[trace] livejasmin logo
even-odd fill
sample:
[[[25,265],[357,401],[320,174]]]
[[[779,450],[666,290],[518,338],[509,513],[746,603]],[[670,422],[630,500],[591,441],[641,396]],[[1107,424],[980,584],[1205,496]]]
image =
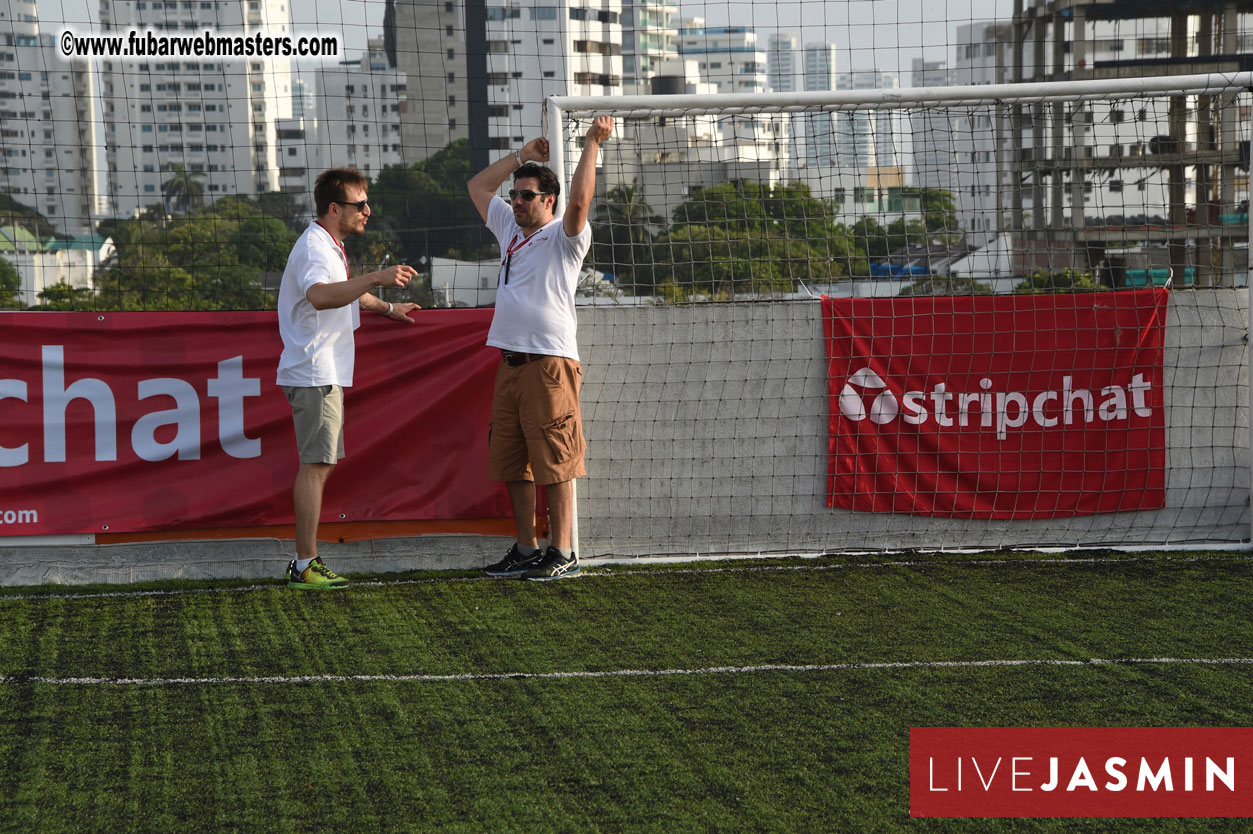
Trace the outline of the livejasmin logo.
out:
[[[992,791],[998,778],[1009,783],[1008,789],[1014,792],[1100,790],[1119,792],[1127,790],[1172,792],[1178,790],[1190,792],[1201,789],[1201,771],[1203,766],[1203,791],[1212,792],[1221,788],[1233,793],[1236,788],[1235,758],[1228,756],[1222,763],[1205,756],[1203,765],[1192,756],[1185,756],[1180,760],[1163,757],[1155,764],[1146,757],[1139,757],[1138,763],[1121,756],[1111,756],[1095,764],[1103,781],[1099,782],[1086,758],[1081,755],[1075,760],[1052,756],[1045,761],[1032,756],[1000,756],[982,761],[975,756],[944,759],[928,758],[930,779],[929,790],[935,792],[974,790]],[[1134,776],[1134,785],[1128,775]]]
[[[869,421],[878,425],[887,425],[899,417],[905,424],[917,426],[933,421],[940,428],[969,427],[975,420],[980,428],[994,428],[998,440],[1005,440],[1009,431],[1031,423],[1043,429],[1078,423],[1127,421],[1132,417],[1149,417],[1152,412],[1147,399],[1152,386],[1143,374],[1134,374],[1128,386],[1113,385],[1104,387],[1098,392],[1074,387],[1073,377],[1064,375],[1061,388],[1030,394],[1018,391],[997,391],[990,376],[979,380],[979,392],[953,392],[946,381],[937,382],[929,391],[915,390],[905,391],[899,400],[882,377],[868,366],[851,374],[838,397],[839,413],[853,422]]]
[[[1253,746],[1253,729],[1242,727],[915,727],[910,729],[910,814],[916,817],[1241,817],[1253,815],[1253,782],[1247,778],[1248,755]]]

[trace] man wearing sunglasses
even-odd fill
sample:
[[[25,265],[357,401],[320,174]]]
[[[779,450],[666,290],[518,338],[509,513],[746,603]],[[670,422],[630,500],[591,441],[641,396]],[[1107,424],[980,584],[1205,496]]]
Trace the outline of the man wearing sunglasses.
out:
[[[324,565],[317,552],[317,530],[325,484],[336,463],[344,457],[343,388],[352,386],[355,355],[354,331],[359,325],[359,308],[378,313],[399,323],[416,324],[408,315],[418,304],[385,302],[369,292],[378,287],[405,287],[417,273],[408,265],[396,265],[382,271],[351,277],[343,241],[349,235],[363,233],[371,214],[367,196],[368,180],[354,168],[326,170],[317,178],[314,193],[317,216],[292,249],[281,281],[278,303],[279,330],[284,344],[276,378],[291,404],[300,464],[293,491],[297,556],[288,565],[288,587],[303,589],[335,589],[348,583]]]
[[[582,375],[576,343],[575,292],[583,261],[592,243],[587,219],[594,190],[597,150],[613,131],[613,118],[599,115],[588,129],[563,216],[554,215],[562,184],[546,165],[550,151],[547,139],[537,138],[477,174],[467,184],[472,200],[500,244],[502,256],[495,308],[486,344],[502,351],[494,391],[489,442],[490,478],[505,481],[513,509],[517,539],[503,560],[486,568],[490,576],[519,576],[540,582],[578,573],[578,559],[572,548],[573,480],[586,474],[579,397]],[[549,514],[550,545],[542,551],[538,546],[535,521],[536,485],[546,485]],[[495,197],[497,190],[512,174],[508,205]]]

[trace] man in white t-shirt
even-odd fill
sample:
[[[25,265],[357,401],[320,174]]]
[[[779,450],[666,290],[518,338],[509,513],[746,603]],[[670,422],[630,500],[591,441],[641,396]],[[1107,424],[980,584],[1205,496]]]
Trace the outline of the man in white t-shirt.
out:
[[[566,213],[554,216],[561,185],[551,168],[536,164],[549,161],[548,140],[539,137],[480,172],[467,183],[472,200],[500,244],[502,256],[494,315],[486,344],[501,350],[494,391],[489,442],[490,478],[507,482],[518,538],[503,560],[485,569],[490,576],[521,576],[534,580],[556,579],[579,572],[577,557],[572,548],[573,480],[586,474],[579,397],[582,375],[576,344],[575,292],[582,263],[592,243],[587,219],[594,190],[597,150],[613,131],[613,118],[599,115],[590,127],[572,180]],[[546,485],[549,512],[550,546],[542,551],[538,546],[535,521],[536,485]],[[509,205],[496,198],[496,191],[512,175]]]
[[[382,271],[350,277],[343,238],[364,232],[371,212],[367,198],[368,180],[354,168],[326,170],[316,180],[314,195],[317,217],[293,246],[281,281],[278,303],[279,330],[284,346],[275,377],[291,404],[300,464],[293,491],[297,555],[288,565],[288,587],[303,589],[331,589],[345,586],[347,581],[327,568],[317,554],[317,530],[325,484],[337,461],[344,457],[343,389],[352,385],[355,351],[353,331],[359,326],[359,309],[363,308],[402,323],[415,324],[407,315],[419,305],[385,302],[368,292],[377,287],[404,287],[417,272],[407,265],[397,265]]]

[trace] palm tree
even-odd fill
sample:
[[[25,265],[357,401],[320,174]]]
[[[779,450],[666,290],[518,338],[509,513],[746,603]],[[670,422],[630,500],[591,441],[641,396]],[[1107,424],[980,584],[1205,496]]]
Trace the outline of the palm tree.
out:
[[[173,209],[185,212],[194,205],[199,205],[203,197],[204,191],[204,185],[200,180],[204,178],[204,173],[187,171],[184,166],[170,162],[169,166],[175,174],[162,185],[162,193],[167,204]]]
[[[652,263],[651,250],[654,238],[653,229],[664,226],[664,219],[655,212],[643,197],[636,185],[621,184],[609,189],[604,200],[596,206],[593,251],[593,263],[603,271],[632,284],[651,288],[653,282],[647,266]]]

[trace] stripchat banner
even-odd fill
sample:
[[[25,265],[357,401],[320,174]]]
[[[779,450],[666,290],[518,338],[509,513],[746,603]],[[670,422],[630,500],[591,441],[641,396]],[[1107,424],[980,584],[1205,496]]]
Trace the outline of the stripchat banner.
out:
[[[1165,501],[1165,421],[1163,355],[1168,296],[1165,288],[1053,295],[822,299],[830,403],[827,506],[853,510],[977,518],[1030,519],[1161,508]]]
[[[291,524],[291,491],[298,465],[289,403],[273,379],[282,347],[274,312],[206,313],[0,313],[0,536],[129,532]],[[327,484],[321,521],[447,520],[497,518],[509,515],[504,488],[487,479],[487,423],[498,352],[484,346],[491,310],[455,310],[419,314],[417,325],[401,328],[367,315],[357,333],[355,385],[345,390],[346,455]]]

